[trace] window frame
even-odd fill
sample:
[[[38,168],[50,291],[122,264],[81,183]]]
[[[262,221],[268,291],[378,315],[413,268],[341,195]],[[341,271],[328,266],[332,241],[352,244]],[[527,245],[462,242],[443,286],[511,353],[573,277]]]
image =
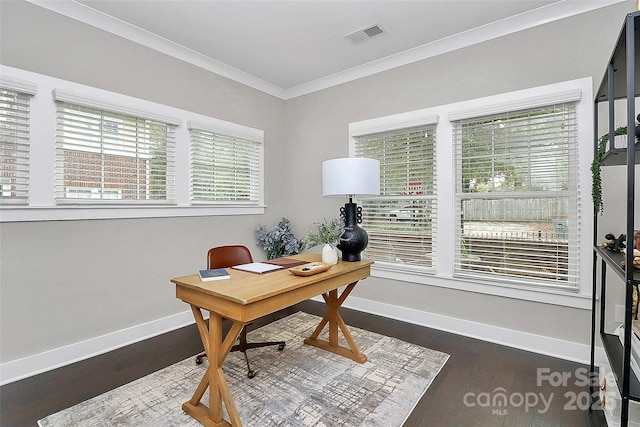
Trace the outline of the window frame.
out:
[[[249,170],[250,180],[256,180],[259,182],[263,181],[262,172],[264,169],[264,136],[263,132],[249,128],[241,128],[237,126],[231,127],[227,126],[222,121],[210,120],[206,123],[196,122],[191,121],[187,122],[187,126],[190,136],[190,187],[189,194],[191,205],[217,205],[246,206],[257,205],[260,201],[260,194],[255,190],[248,200],[240,200],[236,201],[228,200],[202,200],[194,198],[194,191],[193,186],[194,180],[193,176],[194,172],[193,164],[195,159],[193,157],[194,154],[193,131],[206,133],[220,136],[224,138],[237,139],[241,142],[253,146],[251,151],[255,151],[252,155],[249,162]]]
[[[452,123],[454,131],[454,163],[456,184],[455,203],[456,232],[454,237],[456,243],[454,276],[475,279],[484,277],[510,285],[518,283],[534,287],[549,287],[574,292],[578,289],[578,273],[577,240],[582,217],[578,208],[580,197],[578,190],[578,178],[574,173],[578,165],[577,159],[578,143],[576,130],[578,125],[576,107],[581,93],[568,93],[565,100],[553,100],[550,104],[515,110],[510,109],[506,111],[456,120]],[[507,204],[511,201],[522,200],[556,200],[565,198],[567,205],[566,219],[570,225],[567,237],[566,272],[562,273],[562,264],[557,260],[548,264],[551,271],[540,271],[530,261],[524,261],[520,270],[515,267],[519,261],[514,261],[510,264],[500,257],[501,274],[494,274],[478,269],[476,264],[462,259],[463,221],[462,203],[477,200],[500,201]],[[496,122],[508,123],[504,128],[518,132],[517,136],[528,142],[533,134],[527,127],[532,121],[540,126],[541,122],[536,121],[538,113],[553,111],[553,116],[563,115],[562,126],[567,125],[561,138],[566,138],[567,144],[563,147],[566,157],[567,189],[545,190],[528,188],[518,191],[509,189],[483,192],[463,191],[462,174],[463,162],[467,154],[463,148],[464,130],[468,123],[483,129],[492,129]],[[485,251],[483,247],[479,249],[483,257],[506,256],[524,257],[522,253],[518,254],[522,247],[528,245],[538,246],[540,257],[543,252],[563,247],[565,243],[558,240],[539,237],[539,241],[528,238],[518,241],[519,249],[514,251],[516,239],[501,239],[494,235],[489,239],[498,239],[506,249],[502,252]],[[483,140],[489,148],[503,150],[509,146],[511,155],[515,155],[511,138],[505,145],[503,140],[494,140],[495,135],[492,131],[490,140]],[[528,150],[525,155],[520,157],[525,173],[533,171],[537,167],[530,164],[537,159]],[[529,143],[517,147],[530,149]],[[519,129],[526,123],[527,131]],[[469,156],[479,156],[476,151]],[[470,235],[471,240],[479,238]],[[553,126],[561,121],[553,121]],[[481,159],[496,158],[488,156]],[[566,280],[561,279],[566,274]]]
[[[31,147],[31,101],[33,97],[37,92],[37,86],[29,82],[3,76],[0,76],[0,88],[8,91],[15,92],[16,96],[16,100],[18,104],[20,99],[24,100],[27,106],[27,113],[20,116],[23,120],[21,124],[25,126],[27,134],[27,138],[16,138],[13,143],[19,146],[24,144],[25,162],[21,167],[17,167],[13,170],[18,175],[27,173],[23,184],[18,186],[20,192],[24,191],[25,197],[16,197],[0,198],[0,206],[10,206],[12,205],[25,206],[29,205],[30,185],[30,178],[31,166],[29,162],[31,157],[30,153]],[[0,191],[4,192],[4,185],[0,180]]]
[[[253,215],[264,214],[265,209],[264,194],[264,148],[260,152],[258,200],[252,204],[197,204],[190,201],[189,187],[190,167],[190,139],[186,122],[205,123],[223,133],[229,131],[245,135],[249,134],[257,137],[264,146],[264,131],[257,129],[169,106],[7,66],[0,64],[0,73],[4,79],[15,79],[26,83],[36,92],[30,102],[31,118],[29,197],[29,205],[0,204],[0,222],[12,222],[58,220],[104,219],[230,215]],[[56,96],[85,105],[98,107],[131,115],[142,115],[147,118],[176,122],[175,137],[175,197],[172,203],[142,205],[138,203],[126,204],[114,203],[108,199],[98,204],[65,204],[55,203],[56,108],[54,100]]]
[[[363,136],[414,129],[422,127],[429,128],[434,127],[437,131],[438,116],[419,111],[411,114],[388,117],[386,124],[376,122],[376,120],[369,122],[362,122],[350,124],[349,130],[350,140],[350,155],[355,157],[359,144],[358,139]],[[433,226],[429,237],[436,242],[437,235],[437,136],[434,136],[433,157],[433,168],[434,172],[432,184],[433,190],[423,195],[419,195],[402,197],[398,195],[382,195],[375,197],[365,197],[358,199],[363,208],[363,216],[366,216],[366,201],[377,201],[406,199],[408,201],[426,202],[436,213],[430,221]],[[436,254],[433,250],[429,255],[431,265],[421,266],[376,260],[377,265],[389,270],[400,269],[408,269],[418,274],[430,274],[435,272]],[[384,160],[381,160],[381,165],[384,166]]]
[[[372,133],[396,127],[408,127],[420,117],[439,116],[436,132],[436,180],[438,184],[437,196],[437,239],[434,243],[435,261],[433,272],[423,269],[404,269],[398,266],[376,263],[372,266],[372,276],[451,289],[572,307],[589,310],[591,306],[591,271],[593,231],[593,216],[583,212],[589,212],[591,183],[590,166],[593,155],[593,107],[592,98],[593,86],[591,77],[573,80],[484,97],[351,123],[349,127],[349,156],[355,156],[355,141],[351,136],[354,131]],[[576,106],[578,141],[578,209],[583,211],[577,242],[589,242],[576,248],[579,260],[579,287],[574,290],[535,287],[513,281],[497,283],[492,280],[454,276],[455,239],[445,239],[441,236],[455,236],[455,185],[453,120],[472,114],[480,116],[510,109],[518,109],[546,105],[559,98],[566,99],[570,95],[579,97]]]
[[[56,106],[56,167],[55,196],[57,205],[73,204],[94,205],[116,204],[125,205],[171,205],[175,203],[175,150],[176,146],[175,129],[180,124],[180,120],[168,117],[162,117],[144,112],[136,112],[117,106],[111,106],[93,99],[67,92],[54,89],[52,96]],[[91,170],[87,167],[67,170],[65,150],[76,151],[85,155],[94,154],[101,164],[110,156],[122,156],[124,150],[113,147],[108,149],[109,143],[104,142],[109,132],[105,132],[104,128],[106,124],[114,125],[114,120],[121,121],[125,119],[135,122],[135,127],[128,129],[129,133],[135,132],[135,137],[129,136],[128,143],[134,155],[128,155],[127,159],[135,159],[136,163],[144,158],[138,154],[138,148],[149,146],[148,136],[142,135],[137,126],[141,123],[166,128],[164,157],[166,178],[162,189],[166,198],[159,199],[147,198],[136,198],[115,200],[108,197],[76,198],[67,196],[73,192],[66,191],[65,177],[70,172],[85,174]],[[99,137],[99,141],[92,142],[88,141],[89,132],[80,125],[86,125],[85,121],[76,119],[81,115],[86,118],[88,114],[94,117],[94,121],[98,119],[101,133],[92,135],[91,138]],[[103,165],[99,181],[98,196],[110,193],[103,185],[115,185],[117,180],[112,174],[111,178],[107,179],[108,174]],[[140,187],[138,182],[142,177],[148,182],[153,176],[148,172],[143,175],[136,170],[133,184],[136,194]],[[85,130],[72,143],[75,149],[69,148],[66,141],[67,131],[79,135],[73,128]],[[117,125],[115,134],[120,140],[123,136],[120,130],[124,123]],[[125,186],[132,185],[130,180],[121,183]],[[123,188],[114,188],[110,192],[123,191]],[[97,188],[87,188],[92,195]],[[142,137],[142,142],[137,138]]]

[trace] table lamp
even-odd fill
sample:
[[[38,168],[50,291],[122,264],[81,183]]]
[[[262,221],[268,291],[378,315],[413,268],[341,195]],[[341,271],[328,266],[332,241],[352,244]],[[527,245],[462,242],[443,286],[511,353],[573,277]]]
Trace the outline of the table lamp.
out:
[[[365,158],[341,158],[324,161],[322,165],[323,177],[323,196],[336,197],[348,197],[349,201],[341,210],[341,216],[344,222],[345,230],[341,237],[340,242],[337,246],[342,252],[342,260],[350,262],[361,261],[361,253],[368,245],[368,236],[366,231],[357,225],[362,222],[362,209],[351,199],[356,196],[371,196],[380,194],[380,164],[378,160]]]

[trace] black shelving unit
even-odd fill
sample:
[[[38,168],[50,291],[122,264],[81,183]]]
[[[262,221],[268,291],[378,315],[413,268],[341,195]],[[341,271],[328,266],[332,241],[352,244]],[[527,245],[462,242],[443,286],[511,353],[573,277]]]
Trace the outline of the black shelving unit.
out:
[[[594,234],[591,360],[591,373],[595,374],[595,337],[598,330],[606,354],[617,383],[621,398],[620,426],[627,427],[629,420],[629,401],[640,401],[640,382],[630,367],[631,350],[633,290],[640,282],[640,274],[632,268],[622,268],[622,260],[630,267],[633,261],[635,200],[635,164],[640,160],[640,154],[636,155],[640,145],[635,143],[634,133],[636,120],[635,101],[639,94],[635,84],[640,81],[640,10],[627,15],[601,84],[595,99],[595,154],[598,149],[598,105],[603,102],[608,102],[608,119],[609,147],[614,147],[615,113],[614,100],[626,100],[628,137],[627,148],[614,148],[604,155],[600,165],[627,165],[626,228],[626,247],[629,248],[626,255],[604,249],[598,245],[597,222],[598,211],[594,208]],[[605,332],[605,324],[607,277],[613,272],[625,282],[625,305],[624,338],[622,343],[617,335]],[[597,267],[598,257],[601,261],[600,288],[600,324],[596,329],[597,299]]]

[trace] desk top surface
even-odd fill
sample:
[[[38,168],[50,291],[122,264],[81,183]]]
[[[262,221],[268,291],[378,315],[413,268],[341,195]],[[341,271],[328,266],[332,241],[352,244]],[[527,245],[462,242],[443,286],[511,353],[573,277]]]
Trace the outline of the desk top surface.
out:
[[[170,280],[178,287],[185,287],[206,294],[244,305],[258,301],[302,287],[348,273],[363,269],[369,274],[369,268],[373,261],[365,260],[354,262],[344,262],[340,260],[337,264],[327,271],[309,276],[297,276],[285,269],[278,270],[262,274],[247,272],[228,268],[231,278],[227,280],[201,281],[197,273],[172,279]],[[286,257],[315,262],[321,260],[320,254],[301,254]]]

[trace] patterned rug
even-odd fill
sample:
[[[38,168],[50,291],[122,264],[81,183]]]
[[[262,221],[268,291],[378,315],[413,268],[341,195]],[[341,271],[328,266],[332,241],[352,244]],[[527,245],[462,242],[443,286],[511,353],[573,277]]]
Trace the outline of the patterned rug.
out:
[[[312,334],[321,318],[303,312],[299,312],[249,333],[249,341],[285,340],[287,344],[284,351],[278,351],[275,346],[250,350],[250,361],[257,374],[254,379],[248,379],[242,354],[238,352],[230,353],[224,364],[225,373],[243,425],[259,427],[274,426],[379,426],[384,427],[401,426],[448,359],[449,355],[350,326],[350,331],[361,352],[369,358],[364,365],[303,343],[304,338]],[[121,387],[40,420],[38,424],[42,427],[85,426],[154,426],[199,426],[200,424],[182,411],[181,404],[190,399],[208,364],[196,365],[192,357]],[[202,402],[209,402],[207,392]]]

